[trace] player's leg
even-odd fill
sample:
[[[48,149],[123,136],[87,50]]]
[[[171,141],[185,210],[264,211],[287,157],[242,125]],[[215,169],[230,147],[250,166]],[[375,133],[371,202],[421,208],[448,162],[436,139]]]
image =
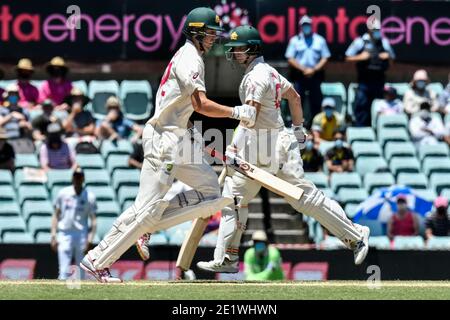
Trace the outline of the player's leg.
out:
[[[71,248],[70,235],[62,232],[59,232],[57,236],[58,238],[58,245],[57,249],[58,255],[59,273],[58,280],[66,280],[68,277],[70,272],[70,268],[72,257],[72,252]]]
[[[79,233],[73,238],[74,242],[73,244],[74,248],[74,256],[75,266],[79,266],[83,258],[87,243],[87,234],[83,233],[79,234]],[[80,271],[80,279],[84,279],[85,277],[85,272],[82,268]]]

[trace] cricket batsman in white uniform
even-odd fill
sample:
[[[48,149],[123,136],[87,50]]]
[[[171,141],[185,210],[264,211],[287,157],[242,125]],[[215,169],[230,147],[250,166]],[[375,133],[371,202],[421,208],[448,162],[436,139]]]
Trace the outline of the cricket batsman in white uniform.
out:
[[[254,127],[250,129],[245,123],[241,122],[234,135],[231,149],[247,162],[252,162],[251,156],[258,153],[257,165],[305,191],[300,200],[286,198],[287,202],[297,211],[313,217],[346,245],[350,249],[354,251],[354,261],[357,266],[365,259],[368,249],[369,228],[352,223],[337,202],[327,197],[309,181],[304,179],[300,149],[304,148],[306,136],[303,126],[303,115],[300,98],[290,83],[272,67],[264,61],[261,51],[262,42],[258,30],[250,26],[240,26],[230,32],[230,42],[225,45],[230,48],[226,56],[246,68],[239,90],[240,102],[254,106],[257,110],[257,118]],[[246,227],[248,215],[248,204],[258,192],[261,186],[255,181],[245,177],[240,173],[234,172],[231,177],[226,178],[222,196],[236,197],[237,201],[223,209],[218,238],[213,260],[208,262],[200,262],[196,265],[205,271],[232,273],[238,272],[238,252],[242,235]],[[292,129],[285,128],[280,111],[281,98],[287,99],[292,117]],[[263,156],[262,146],[270,142],[273,156],[270,163],[260,164]],[[246,153],[244,149],[257,150]]]
[[[97,247],[88,252],[80,264],[81,268],[90,273],[100,282],[120,282],[121,280],[110,276],[109,267],[142,235],[171,227],[200,217],[207,218],[234,201],[229,197],[222,197],[215,172],[202,157],[196,162],[184,162],[183,152],[189,153],[193,150],[182,150],[187,147],[185,141],[191,141],[190,117],[194,110],[209,117],[228,117],[240,120],[251,128],[256,118],[256,108],[245,104],[234,108],[218,104],[208,99],[205,94],[203,54],[210,50],[222,29],[219,17],[210,8],[196,8],[188,14],[183,31],[187,39],[186,43],[176,52],[166,69],[157,92],[155,114],[147,123],[143,132],[144,163],[141,171],[139,191],[134,204],[119,217]],[[169,201],[164,198],[175,177],[194,189],[180,194]]]

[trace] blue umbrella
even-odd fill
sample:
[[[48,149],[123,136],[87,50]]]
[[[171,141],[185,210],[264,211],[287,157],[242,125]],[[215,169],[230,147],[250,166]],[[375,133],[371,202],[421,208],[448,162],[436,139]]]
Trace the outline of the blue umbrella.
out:
[[[392,186],[387,188],[383,188],[379,190],[373,195],[359,205],[357,209],[357,212],[353,219],[357,223],[360,219],[367,220],[376,220],[383,223],[387,223],[393,213],[397,211],[397,206],[396,202],[399,195],[405,196],[407,200],[408,208],[414,212],[424,217],[432,208],[433,203],[425,199],[414,192],[411,188],[403,186]]]

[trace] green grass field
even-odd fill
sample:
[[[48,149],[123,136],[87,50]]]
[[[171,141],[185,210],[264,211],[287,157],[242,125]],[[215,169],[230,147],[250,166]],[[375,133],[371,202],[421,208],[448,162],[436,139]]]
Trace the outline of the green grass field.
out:
[[[53,280],[35,280],[33,281],[0,281],[0,299],[148,299],[195,300],[199,299],[216,300],[250,299],[257,300],[273,299],[277,300],[300,299],[387,299],[391,300],[408,299],[450,299],[450,281],[382,281],[379,289],[370,289],[364,281],[297,282],[277,282],[265,283],[201,281],[189,282],[163,282],[139,281],[120,284],[110,284],[104,285],[89,281],[81,282],[81,289],[69,289],[66,283]]]

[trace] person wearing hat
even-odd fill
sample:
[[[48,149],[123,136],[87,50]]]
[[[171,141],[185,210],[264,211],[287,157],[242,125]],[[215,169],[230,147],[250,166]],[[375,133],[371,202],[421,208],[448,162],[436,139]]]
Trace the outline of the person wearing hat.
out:
[[[39,90],[29,82],[34,72],[34,69],[31,60],[26,58],[24,58],[19,60],[16,69],[17,79],[18,77],[17,83],[19,90],[19,105],[24,108],[29,109],[33,108],[38,103],[39,97]]]
[[[345,172],[352,172],[354,167],[354,157],[351,148],[345,145],[345,140],[343,132],[336,130],[334,136],[335,145],[326,152],[326,163],[328,170],[330,174],[334,172],[340,173]]]
[[[258,280],[262,281],[267,280],[284,280],[285,277],[283,272],[281,255],[279,250],[273,246],[269,245],[268,239],[266,234],[264,231],[258,230],[253,233],[252,238],[253,245],[244,253],[244,266],[245,280],[251,281],[252,280]]]
[[[341,117],[339,113],[335,110],[336,106],[334,98],[328,97],[322,100],[322,112],[316,115],[313,120],[312,125],[312,130],[315,140],[319,145],[322,140],[333,141],[334,132],[342,126],[343,122]]]
[[[324,68],[328,60],[331,55],[325,39],[320,35],[312,31],[312,20],[309,16],[305,15],[299,20],[300,33],[290,39],[285,55],[291,69],[291,79],[294,83],[295,89],[300,95],[303,103],[306,99],[306,92],[310,92],[308,96],[310,109],[305,111],[305,113],[309,111],[309,114],[304,117],[312,120],[316,114],[320,113],[320,108],[323,97],[321,90],[321,84],[324,79]],[[305,127],[310,128],[311,120],[309,120]]]
[[[26,138],[29,132],[31,132],[32,127],[29,121],[29,113],[18,105],[19,99],[19,89],[17,84],[10,84],[6,89],[3,95],[4,100],[3,104],[0,108],[0,127],[5,128],[8,139],[13,139]]]
[[[46,139],[48,125],[52,123],[57,123],[62,126],[61,120],[55,115],[54,110],[54,105],[52,100],[46,98],[41,104],[41,106],[43,113],[32,120],[33,134],[33,139],[36,141],[42,141]]]
[[[5,170],[10,170],[12,173],[15,169],[15,155],[14,148],[7,141],[8,137],[4,128],[0,127],[0,169]]]
[[[62,126],[58,123],[50,123],[47,128],[47,138],[45,142],[41,145],[40,154],[40,162],[41,166],[44,171],[48,171],[51,169],[73,169],[77,167],[74,150],[62,139]]]
[[[91,112],[85,109],[86,104],[91,100],[79,89],[74,86],[71,91],[69,96],[64,100],[67,102],[69,115],[63,122],[63,126],[67,135],[82,137],[95,137],[95,120]]]
[[[66,78],[69,70],[63,58],[57,56],[57,57],[52,58],[50,62],[46,65],[46,70],[50,78],[43,83],[40,89],[40,93],[39,98],[40,102],[50,98],[55,104],[57,110],[67,108],[67,106],[64,102],[65,98],[70,94],[72,87],[72,82]]]
[[[407,199],[405,195],[400,194],[397,198],[397,211],[393,213],[391,217],[388,222],[387,229],[387,235],[392,241],[395,236],[415,236],[419,234],[419,221],[416,215],[408,208]]]
[[[81,168],[75,168],[72,178],[72,185],[64,188],[60,190],[54,202],[54,206],[55,210],[52,218],[51,229],[51,248],[58,253],[59,269],[59,280],[65,280],[69,278],[74,271],[70,267],[73,258],[77,267],[94,240],[97,222],[96,217],[97,206],[95,195],[84,187],[84,174]],[[81,279],[84,279],[84,271],[81,269]]]
[[[121,108],[120,102],[118,98],[114,96],[112,96],[107,99],[106,104],[107,113],[106,117],[102,120],[98,120],[97,127],[97,136],[103,139],[115,140],[120,139],[127,139],[133,131],[135,134],[132,141],[136,141],[142,134],[142,128],[129,119],[125,118],[120,108]]]
[[[377,115],[394,115],[403,113],[403,105],[402,101],[398,98],[397,91],[393,86],[386,85],[383,90],[384,99],[378,101],[378,102],[375,106]]]
[[[382,36],[381,23],[378,19],[368,19],[367,24],[367,32],[362,36],[355,39],[348,48],[345,53],[347,61],[356,63],[358,86],[356,90],[354,108],[355,126],[371,126],[371,106],[374,99],[379,99],[383,98],[383,90],[385,82],[385,74],[389,67],[390,61],[396,58],[388,39]]]
[[[420,107],[423,102],[427,102],[431,107],[431,111],[435,112],[439,110],[439,103],[437,95],[434,91],[426,87],[430,82],[427,70],[421,69],[414,72],[413,78],[410,83],[410,87],[405,93],[403,100],[404,108],[406,113],[412,115],[420,111]]]
[[[413,115],[408,124],[411,137],[411,139],[417,146],[431,144],[436,144],[444,138],[445,134],[445,127],[441,117],[433,117],[431,111],[431,105],[426,101],[421,103],[419,111]]]
[[[450,235],[450,218],[448,214],[448,200],[445,196],[440,196],[435,199],[434,204],[435,211],[428,216],[425,221],[426,231],[425,230],[426,239],[428,240],[433,237],[446,237]]]

